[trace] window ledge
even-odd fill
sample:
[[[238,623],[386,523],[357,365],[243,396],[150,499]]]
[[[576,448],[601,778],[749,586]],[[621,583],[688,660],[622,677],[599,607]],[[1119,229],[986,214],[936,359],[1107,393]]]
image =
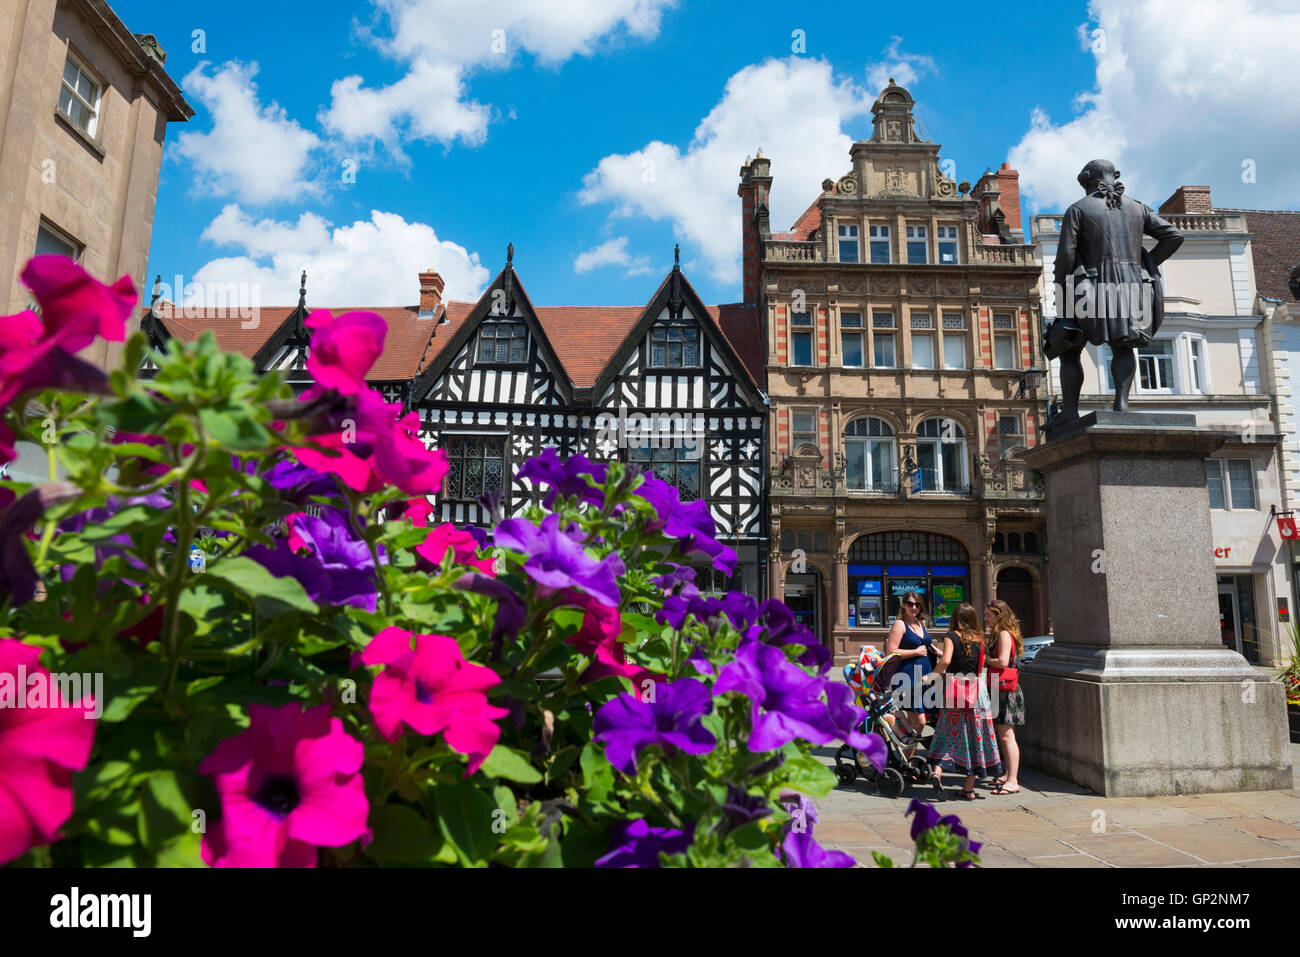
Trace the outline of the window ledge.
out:
[[[94,153],[97,159],[101,161],[105,158],[106,152],[101,144],[101,140],[97,137],[93,137],[80,127],[61,110],[56,107],[54,111],[55,119]]]

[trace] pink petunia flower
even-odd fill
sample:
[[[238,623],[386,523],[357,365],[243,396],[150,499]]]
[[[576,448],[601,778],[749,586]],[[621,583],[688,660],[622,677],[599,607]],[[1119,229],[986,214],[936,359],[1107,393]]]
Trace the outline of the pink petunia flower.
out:
[[[493,669],[466,661],[456,640],[442,635],[419,635],[391,626],[378,633],[357,658],[364,665],[385,664],[385,669],[374,680],[369,705],[380,733],[390,742],[400,735],[403,722],[418,734],[430,736],[442,733],[449,747],[470,758],[466,776],[477,770],[500,739],[500,728],[495,722],[509,713],[507,709],[489,705],[485,691],[501,682]]]
[[[125,325],[137,298],[129,275],[109,287],[97,281],[74,262],[63,256],[38,256],[30,259],[21,276],[41,308],[41,316],[29,310],[0,319],[0,409],[10,404],[21,394],[53,387],[86,393],[108,392],[108,380],[103,371],[75,356],[98,337],[119,342],[125,338]],[[14,435],[7,427],[0,427],[0,465],[15,458]]]
[[[0,639],[0,864],[4,864],[34,847],[57,841],[59,830],[73,812],[72,772],[85,768],[92,750],[96,721],[87,715],[96,707],[91,697],[75,704],[63,701],[49,681],[51,673],[39,665],[41,650],[14,639]],[[44,685],[47,692],[43,701],[28,694],[34,679]],[[23,707],[18,707],[20,694]]]
[[[351,312],[335,317],[327,310],[315,310],[306,319],[305,326],[313,331],[307,365],[315,383],[322,388],[333,389],[342,395],[354,395],[367,389],[365,375],[382,352],[387,330],[387,321],[373,312]]]
[[[415,548],[416,553],[436,567],[440,565],[448,549],[452,549],[455,562],[473,567],[489,577],[495,577],[495,560],[491,557],[478,558],[477,553],[478,542],[468,531],[456,528],[453,523],[443,523],[430,530],[424,542]]]
[[[418,436],[420,424],[418,415],[414,412],[401,416],[401,403],[386,403],[376,391],[367,388],[349,397],[355,407],[335,419],[330,429],[311,437],[316,447],[295,448],[294,453],[300,462],[320,472],[335,474],[348,486],[359,492],[373,493],[388,484],[395,485],[408,495],[424,495],[439,492],[449,464],[442,450],[429,450]],[[301,401],[310,402],[326,391],[315,385],[301,396]]]
[[[583,622],[578,632],[566,639],[566,643],[574,645],[582,655],[595,657],[593,661],[579,678],[584,683],[594,681],[611,675],[628,678],[640,689],[646,680],[666,680],[662,676],[636,665],[627,663],[621,636],[622,632],[621,616],[617,608],[605,605],[590,595],[570,588],[561,594],[562,604],[578,607],[585,612]]]
[[[210,824],[202,844],[203,861],[214,867],[312,867],[317,863],[316,846],[340,847],[359,839],[369,841],[371,834],[366,824],[369,808],[360,771],[364,760],[364,746],[345,732],[341,720],[330,716],[328,703],[302,711],[298,702],[278,707],[250,704],[250,727],[239,735],[223,740],[199,765],[198,771],[213,777],[221,803],[221,819]]]

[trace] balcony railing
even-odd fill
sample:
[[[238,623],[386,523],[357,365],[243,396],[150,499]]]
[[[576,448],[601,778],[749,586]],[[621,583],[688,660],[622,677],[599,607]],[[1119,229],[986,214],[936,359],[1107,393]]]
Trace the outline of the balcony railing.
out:
[[[770,262],[820,262],[824,260],[823,254],[820,243],[805,241],[773,240],[767,240],[764,244],[766,260]]]
[[[986,467],[981,470],[982,497],[986,499],[1013,500],[1045,500],[1045,488],[1044,479],[1041,473],[1014,459],[1006,459],[996,464],[986,463]]]
[[[976,261],[980,263],[1013,265],[1022,266],[1036,266],[1035,245],[991,245],[981,244],[976,247],[977,254]]]

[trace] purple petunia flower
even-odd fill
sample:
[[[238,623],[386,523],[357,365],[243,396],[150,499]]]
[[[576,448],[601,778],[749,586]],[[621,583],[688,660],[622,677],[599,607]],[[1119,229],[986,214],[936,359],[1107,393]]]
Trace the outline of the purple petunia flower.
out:
[[[788,660],[782,649],[753,640],[744,640],[736,650],[733,661],[723,668],[713,689],[717,695],[735,691],[751,698],[751,731],[748,741],[749,750],[757,752],[772,751],[797,738],[802,738],[814,744],[826,744],[840,739],[859,751],[872,748],[870,737],[854,728],[845,729],[838,726],[844,719],[843,710],[833,716],[830,704],[822,700],[823,691],[833,686],[818,676],[811,675]],[[865,712],[857,708],[857,723],[865,719]]]
[[[613,765],[628,774],[636,773],[637,757],[641,751],[656,744],[668,751],[675,749],[693,754],[710,753],[718,741],[700,722],[712,709],[712,697],[707,686],[698,680],[683,678],[669,684],[656,685],[653,700],[646,702],[624,693],[602,705],[595,715],[593,739],[606,744],[606,756]]]
[[[811,629],[797,621],[791,609],[782,601],[770,598],[761,605],[760,612],[765,619],[768,634],[767,643],[778,646],[793,644],[803,645],[806,649],[796,659],[802,664],[817,668],[819,674],[825,674],[831,668],[831,651],[821,643]]]
[[[758,606],[753,598],[740,592],[731,591],[721,598],[692,595],[668,595],[665,599],[663,608],[656,614],[656,620],[661,624],[669,624],[677,631],[682,631],[687,616],[691,616],[715,630],[718,623],[715,619],[724,614],[736,629],[743,630],[751,624],[758,615]]]
[[[501,645],[506,637],[513,638],[518,634],[526,619],[526,608],[519,595],[506,583],[479,572],[469,572],[459,577],[454,584],[456,588],[487,596],[498,603],[491,637],[495,652],[499,653]]]
[[[0,553],[0,595],[9,595],[15,608],[29,601],[36,595],[39,578],[24,539],[48,509],[76,498],[82,493],[79,487],[65,480],[34,487],[19,497],[10,489],[0,489]]]
[[[654,583],[664,590],[666,594],[687,596],[698,595],[698,589],[695,585],[696,577],[696,570],[689,566],[668,564],[672,570],[666,574],[651,579]]]
[[[643,817],[632,822],[614,824],[611,847],[608,853],[595,861],[593,866],[603,868],[656,868],[660,866],[660,853],[674,854],[685,852],[692,844],[694,824],[689,825],[685,832],[676,829],[651,827]]]
[[[983,843],[970,841],[968,830],[961,822],[958,816],[954,814],[942,816],[931,803],[913,798],[904,816],[916,815],[913,821],[910,833],[913,841],[918,841],[924,833],[937,826],[948,825],[952,833],[966,839],[969,849],[977,854]],[[958,863],[958,867],[971,867],[974,862],[967,861]]]
[[[744,789],[734,784],[729,784],[722,807],[724,817],[732,829],[760,819],[773,813],[767,800],[763,795],[750,794]]]
[[[143,506],[156,511],[164,511],[172,506],[170,500],[162,493],[154,493],[150,495],[123,500],[109,496],[103,506],[98,506],[70,516],[59,523],[59,532],[64,533],[82,532],[87,526],[102,524],[125,508],[133,506]],[[128,567],[141,572],[147,571],[147,566],[127,551],[134,542],[128,531],[95,541],[95,561],[97,568],[114,555],[121,555]],[[71,580],[76,570],[75,565],[64,565],[59,569],[63,581]],[[170,530],[166,534],[164,541],[173,543],[174,539]],[[121,579],[128,585],[138,588],[138,583],[127,579]],[[108,582],[104,582],[105,590]]]
[[[597,508],[603,506],[605,497],[603,489],[592,486],[585,477],[590,476],[599,484],[605,483],[608,470],[604,463],[594,463],[578,453],[563,460],[554,447],[546,447],[542,453],[525,462],[516,475],[516,480],[530,479],[551,488],[542,502],[547,509],[552,508],[558,497],[568,498],[578,496],[580,500]]]
[[[332,476],[303,464],[292,458],[287,458],[262,474],[263,478],[274,488],[283,493],[281,497],[287,501],[302,503],[312,496],[336,495],[339,487]]]
[[[297,513],[293,518],[293,531],[311,551],[306,555],[295,552],[287,539],[278,540],[274,547],[253,546],[244,553],[277,577],[294,577],[300,582],[311,599],[319,603],[333,605],[349,605],[373,612],[377,607],[377,589],[374,560],[365,541],[351,536],[346,514],[338,509],[323,507],[319,518]]]
[[[551,514],[544,519],[540,528],[525,519],[508,519],[499,524],[494,533],[495,544],[518,551],[530,556],[523,570],[539,584],[554,589],[572,587],[586,592],[606,606],[617,607],[619,602],[618,577],[626,571],[622,559],[614,552],[599,560],[587,553],[580,531],[560,530],[560,516]]]
[[[687,555],[698,555],[708,558],[718,570],[729,576],[734,573],[738,559],[734,550],[716,540],[716,526],[706,501],[698,499],[682,503],[679,489],[657,478],[647,477],[635,492],[652,505],[658,517],[647,524],[647,531],[658,532],[678,540],[680,550]]]
[[[852,868],[857,862],[846,852],[834,850],[828,851],[813,838],[813,825],[819,820],[814,803],[803,795],[785,794],[782,800],[793,799],[798,803],[785,803],[786,810],[792,814],[792,819],[787,825],[781,847],[786,866],[794,868]]]

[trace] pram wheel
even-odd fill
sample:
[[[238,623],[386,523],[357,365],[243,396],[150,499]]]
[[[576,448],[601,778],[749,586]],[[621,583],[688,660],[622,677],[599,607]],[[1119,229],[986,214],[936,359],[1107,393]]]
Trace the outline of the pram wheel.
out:
[[[929,762],[919,756],[913,756],[909,762],[909,775],[915,783],[921,783],[929,781],[932,775],[932,771]]]
[[[846,764],[836,765],[835,772],[840,783],[846,785],[851,784],[857,776],[857,770],[851,765]]]
[[[876,786],[879,793],[887,797],[896,797],[902,794],[905,784],[903,776],[896,768],[887,767],[876,775]]]

